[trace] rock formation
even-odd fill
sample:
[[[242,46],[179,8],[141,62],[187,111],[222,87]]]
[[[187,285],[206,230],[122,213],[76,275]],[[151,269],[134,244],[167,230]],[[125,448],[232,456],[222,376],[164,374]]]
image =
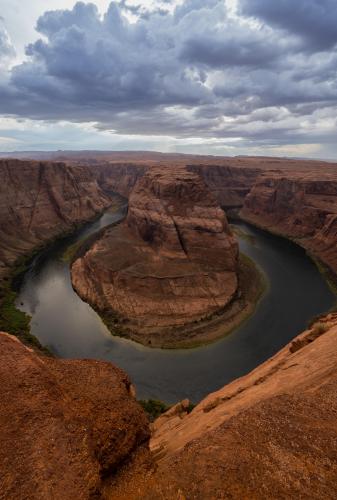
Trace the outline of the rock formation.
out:
[[[228,165],[189,165],[188,169],[201,175],[204,179],[209,189],[216,198],[221,206],[229,209],[242,207],[245,198],[259,177],[261,172],[258,168],[241,166],[243,167],[231,166],[230,161]]]
[[[92,218],[111,203],[108,197],[102,192],[92,174],[86,167],[74,166],[67,166],[62,163],[56,163],[10,160],[0,160],[0,277],[5,275],[12,264],[20,257],[30,252],[36,247],[57,236],[72,229],[75,225]]]
[[[133,396],[133,389],[126,374],[107,362],[56,360],[39,356],[19,342],[15,337],[1,333],[0,338],[0,497],[8,499],[78,499],[101,498],[107,480],[112,474],[117,481],[119,469],[126,469],[147,454],[149,434],[147,418]]]
[[[305,248],[329,267],[333,272],[337,274],[337,171],[334,175],[321,172],[319,174],[294,175],[287,177],[266,177],[256,184],[247,197],[241,215],[244,219],[263,228],[293,239]]]
[[[150,444],[157,466],[151,481],[141,485],[142,490],[138,491],[139,498],[152,499],[159,498],[214,499],[231,498],[235,499],[250,498],[266,499],[281,498],[318,498],[335,499],[337,494],[337,395],[336,391],[337,377],[337,314],[330,314],[294,340],[272,358],[247,375],[231,383],[205,399],[189,414],[184,410],[186,405],[181,405],[176,411],[172,409],[154,422]]]
[[[129,197],[130,193],[137,182],[145,173],[148,167],[142,164],[122,163],[112,164],[108,163],[104,164],[104,163],[92,168],[91,166],[91,170],[96,177],[99,184],[106,192],[116,192],[125,197]]]
[[[114,312],[120,333],[142,342],[161,345],[171,338],[173,329],[185,327],[224,309],[232,300],[237,290],[238,245],[228,226],[225,215],[199,176],[183,168],[171,169],[159,169],[151,168],[138,182],[130,197],[128,217],[121,225],[106,230],[103,236],[80,258],[72,265],[72,279],[74,287],[82,297],[105,315]]]

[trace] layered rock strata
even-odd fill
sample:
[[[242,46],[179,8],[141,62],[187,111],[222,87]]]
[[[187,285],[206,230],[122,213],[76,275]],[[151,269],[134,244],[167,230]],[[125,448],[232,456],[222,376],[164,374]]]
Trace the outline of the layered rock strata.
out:
[[[10,160],[0,160],[0,278],[8,273],[9,267],[20,257],[30,252],[36,247],[61,234],[68,231],[77,224],[92,218],[110,204],[111,200],[103,193],[92,174],[86,167],[74,166],[67,166],[62,163],[56,163]]]
[[[244,202],[245,198],[260,176],[261,172],[258,168],[251,167],[251,168],[242,166],[241,168],[236,167],[230,165],[189,165],[187,169],[200,174],[203,178],[209,189],[216,198],[221,206],[227,209],[242,207]]]
[[[337,175],[328,175],[321,173],[320,178],[312,175],[287,177],[265,178],[256,184],[245,200],[244,206],[240,213],[245,220],[256,225],[290,238],[296,241],[324,263],[336,274],[337,266]]]
[[[225,215],[199,176],[182,168],[172,170],[152,168],[138,182],[129,199],[129,211],[126,219],[121,225],[106,230],[103,236],[80,258],[75,261],[72,267],[72,282],[79,295],[106,315],[114,313],[120,333],[144,343],[161,344],[165,337],[169,339],[173,329],[191,325],[225,308],[235,296],[238,286],[238,245],[230,230]]]

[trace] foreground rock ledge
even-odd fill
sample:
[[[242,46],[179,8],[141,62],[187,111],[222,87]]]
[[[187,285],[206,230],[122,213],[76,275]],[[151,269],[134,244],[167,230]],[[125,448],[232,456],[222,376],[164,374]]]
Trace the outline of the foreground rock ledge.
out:
[[[0,334],[0,498],[56,499],[60,500],[101,498],[115,500],[142,500],[269,499],[292,498],[335,499],[337,495],[337,314],[330,314],[295,339],[277,354],[255,370],[205,398],[189,415],[186,410],[187,405],[184,401],[154,422],[150,444],[152,455],[148,449],[149,428],[144,413],[133,398],[129,379],[122,371],[105,362],[58,360],[40,357],[7,334]]]
[[[134,498],[154,499],[158,498],[210,499],[286,499],[290,498],[335,499],[337,494],[337,314],[329,314],[299,336],[273,357],[247,375],[231,383],[207,397],[188,415],[183,404],[159,418],[153,425],[151,444],[157,463],[157,469],[151,481],[143,485]]]
[[[9,335],[0,332],[0,498],[13,499],[76,499],[99,498],[104,488],[105,478],[132,461],[146,448],[149,437],[148,421],[143,411],[134,399],[129,378],[125,373],[109,363],[84,360],[80,361],[58,360],[39,356]]]
[[[227,222],[226,217],[200,176],[183,168],[170,169],[152,168],[137,183],[130,197],[128,218],[118,226],[107,230],[82,257],[77,259],[72,267],[72,282],[79,295],[102,313],[112,330],[145,344],[160,345],[167,343],[173,331],[196,325],[201,320],[209,318],[226,307],[234,298],[238,288],[238,246]]]

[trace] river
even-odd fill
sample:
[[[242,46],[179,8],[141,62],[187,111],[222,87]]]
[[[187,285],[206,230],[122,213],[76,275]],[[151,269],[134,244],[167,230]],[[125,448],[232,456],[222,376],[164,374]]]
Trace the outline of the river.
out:
[[[208,346],[185,350],[165,350],[148,348],[127,340],[113,337],[90,306],[82,301],[72,289],[68,263],[61,258],[65,250],[75,242],[122,218],[126,211],[125,207],[114,213],[107,212],[97,221],[89,224],[67,239],[53,244],[34,259],[25,275],[17,301],[18,307],[32,316],[31,331],[43,345],[62,358],[90,358],[108,360],[126,370],[136,387],[138,398],[155,398],[171,403],[187,398],[195,402],[234,379],[245,374],[275,353],[305,328],[310,318],[320,313],[328,311],[335,303],[336,298],[314,264],[300,247],[288,241],[242,223],[236,225],[250,237],[239,237],[241,251],[250,256],[266,275],[269,287],[258,305],[255,314],[228,336]]]

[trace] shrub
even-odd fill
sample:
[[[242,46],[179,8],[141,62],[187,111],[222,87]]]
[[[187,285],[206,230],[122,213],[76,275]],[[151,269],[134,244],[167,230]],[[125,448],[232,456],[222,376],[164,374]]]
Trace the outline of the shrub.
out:
[[[167,411],[170,407],[163,402],[158,400],[150,399],[148,400],[140,400],[139,402],[140,404],[148,415],[151,422],[152,422],[162,414]]]

